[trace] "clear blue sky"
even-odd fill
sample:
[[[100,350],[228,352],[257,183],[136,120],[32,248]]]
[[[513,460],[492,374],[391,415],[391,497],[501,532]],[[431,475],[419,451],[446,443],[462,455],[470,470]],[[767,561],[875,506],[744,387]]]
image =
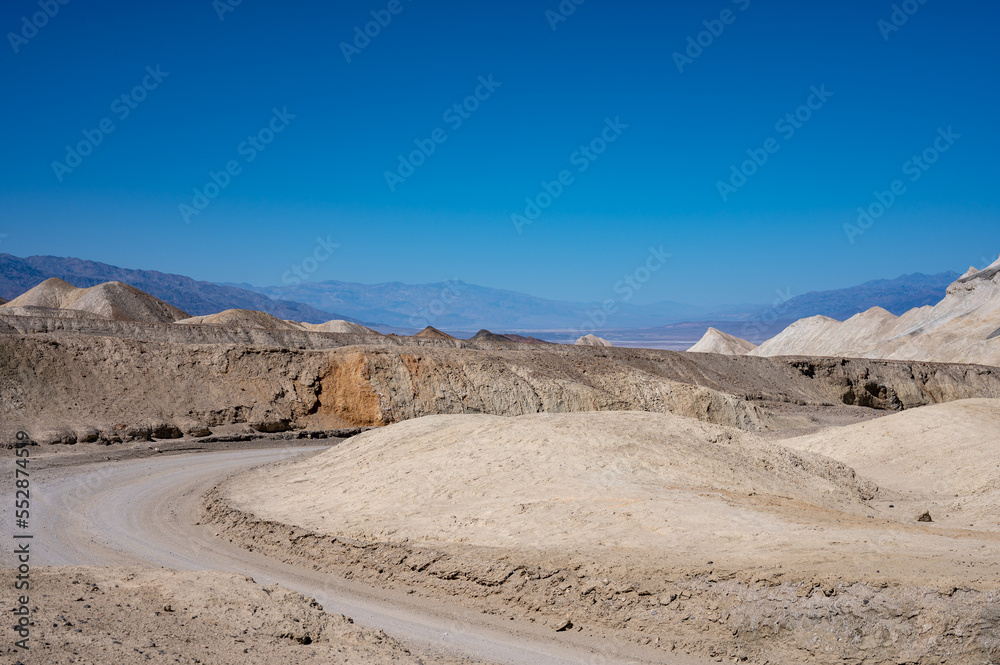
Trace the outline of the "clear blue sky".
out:
[[[591,300],[615,297],[613,284],[645,263],[651,245],[674,255],[635,296],[635,302],[670,300],[704,304],[766,301],[778,289],[801,293],[918,271],[962,270],[1000,251],[1000,136],[997,129],[1000,5],[974,0],[929,0],[890,33],[877,24],[892,19],[892,2],[811,3],[770,0],[719,0],[671,3],[588,0],[552,28],[559,0],[400,0],[401,11],[348,63],[342,48],[388,1],[301,2],[246,0],[219,16],[223,0],[127,2],[71,0],[35,32],[22,23],[41,10],[37,0],[8,0],[0,10],[4,134],[0,192],[0,252],[66,255],[220,281],[280,284],[286,271],[314,254],[319,236],[341,246],[310,274],[316,280],[428,282],[455,279],[562,299]],[[574,178],[549,208],[519,234],[510,218],[566,169]],[[771,137],[779,149],[725,202],[717,184]],[[907,189],[852,245],[844,229],[896,179]],[[392,192],[385,175],[439,127],[447,140]],[[179,209],[233,160],[239,172],[205,209],[186,222]],[[961,136],[913,183],[903,166],[950,127]],[[106,118],[115,128],[70,173],[54,165]],[[810,100],[812,85],[833,92],[791,136],[775,122]],[[574,153],[602,135],[607,117],[628,125],[595,161]],[[295,115],[261,152],[242,142],[269,126],[275,108]],[[483,99],[458,128],[446,111],[478,90]],[[674,57],[707,27],[722,34],[700,36],[706,47],[679,70]],[[491,92],[477,81],[491,76],[501,85]],[[114,102],[144,83],[135,100]],[[146,72],[157,67],[168,75],[158,82]]]

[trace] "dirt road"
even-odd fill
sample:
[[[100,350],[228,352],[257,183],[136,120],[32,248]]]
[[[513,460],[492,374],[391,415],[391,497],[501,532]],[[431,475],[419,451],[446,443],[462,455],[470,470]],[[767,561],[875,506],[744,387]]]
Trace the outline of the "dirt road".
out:
[[[483,615],[425,598],[372,588],[301,567],[291,566],[240,548],[215,535],[213,526],[198,524],[202,494],[227,476],[256,466],[323,449],[301,447],[188,454],[60,468],[36,472],[33,481],[36,532],[34,565],[160,566],[181,571],[219,570],[247,575],[262,583],[274,583],[316,598],[328,612],[352,617],[359,626],[384,630],[413,650],[432,655],[473,658],[491,662],[524,665],[551,665],[671,663],[685,664],[697,662],[627,645],[619,645],[573,633],[556,633],[530,624]]]

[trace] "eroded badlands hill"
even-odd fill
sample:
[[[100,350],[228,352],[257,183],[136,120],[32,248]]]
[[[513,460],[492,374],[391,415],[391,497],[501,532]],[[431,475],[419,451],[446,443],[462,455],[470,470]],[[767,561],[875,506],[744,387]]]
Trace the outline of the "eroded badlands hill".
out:
[[[946,298],[936,305],[913,309],[898,317],[881,308],[874,308],[842,322],[826,317],[816,317],[800,320],[749,354],[761,356],[803,355],[816,356],[880,358],[987,364],[1000,367],[1000,259],[985,270],[979,271],[973,268],[948,288]]]
[[[757,345],[745,340],[723,332],[715,328],[709,328],[701,340],[687,351],[691,353],[711,353],[729,355],[745,355],[756,349]]]
[[[87,288],[78,288],[58,278],[51,278],[0,307],[14,314],[34,314],[42,316],[65,316],[65,312],[74,312],[114,321],[157,323],[171,323],[190,317],[184,311],[122,282],[110,282]]]

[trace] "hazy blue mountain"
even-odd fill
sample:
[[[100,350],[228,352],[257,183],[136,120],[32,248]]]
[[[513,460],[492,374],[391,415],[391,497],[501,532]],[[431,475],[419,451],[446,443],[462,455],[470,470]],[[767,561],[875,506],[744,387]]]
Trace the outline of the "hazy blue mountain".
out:
[[[451,330],[474,330],[496,328],[501,330],[580,329],[587,327],[641,327],[688,319],[705,312],[705,308],[671,302],[643,305],[618,302],[618,312],[605,315],[599,303],[580,303],[550,300],[517,292],[478,286],[460,281],[417,285],[402,284],[397,282],[371,285],[333,281],[273,287],[240,286],[254,289],[265,295],[303,302],[319,309],[340,312],[358,319],[404,328],[422,328],[428,325]]]
[[[878,305],[898,315],[914,307],[937,303],[944,297],[947,287],[960,276],[950,272],[930,276],[917,273],[890,280],[878,280],[850,288],[805,294],[768,304],[730,306],[712,309],[668,301],[650,305],[617,303],[618,311],[604,316],[600,304],[554,301],[516,292],[473,285],[461,281],[418,285],[395,283],[368,285],[347,282],[331,281],[276,287],[259,287],[243,284],[237,286],[258,291],[271,297],[303,302],[322,310],[337,311],[358,319],[406,329],[420,329],[428,325],[455,331],[487,329],[512,330],[566,330],[568,334],[585,329],[627,329],[652,328],[693,321],[733,322],[741,325],[726,327],[751,332],[757,337],[773,330],[776,322],[788,322],[817,314],[844,319]],[[745,322],[766,324],[746,328]]]
[[[580,303],[550,300],[517,292],[474,285],[460,281],[418,285],[391,283],[371,285],[334,281],[275,287],[257,287],[247,284],[217,284],[196,281],[188,277],[152,271],[132,270],[81,259],[40,256],[20,258],[0,253],[0,298],[11,299],[50,277],[59,277],[81,288],[112,280],[128,283],[197,316],[233,308],[261,310],[281,318],[317,323],[339,318],[407,331],[432,326],[453,331],[566,331],[564,336],[585,330],[613,330],[626,337],[635,337],[620,331],[644,329],[640,339],[647,340],[661,332],[667,337],[689,338],[706,322],[741,337],[761,339],[793,320],[819,314],[842,320],[877,305],[898,315],[912,308],[939,302],[959,275],[952,272],[935,275],[913,274],[889,280],[877,280],[849,288],[810,293],[769,304],[707,308],[667,301],[648,305],[617,302],[617,311],[606,315],[599,303]]]
[[[48,256],[15,257],[9,254],[0,254],[0,297],[10,300],[51,277],[58,277],[78,287],[88,287],[108,281],[121,281],[148,293],[194,316],[212,314],[228,309],[249,309],[267,312],[280,318],[315,323],[319,323],[345,317],[316,309],[303,303],[275,300],[253,291],[195,280],[184,276],[153,271],[133,270],[85,260]]]
[[[937,304],[945,297],[948,286],[960,278],[960,273],[946,272],[934,275],[918,273],[902,276],[895,279],[874,280],[857,286],[838,290],[808,293],[791,299],[780,308],[782,313],[795,320],[811,316],[822,315],[841,320],[845,320],[856,314],[877,306],[885,309],[896,315],[900,315],[913,308]]]

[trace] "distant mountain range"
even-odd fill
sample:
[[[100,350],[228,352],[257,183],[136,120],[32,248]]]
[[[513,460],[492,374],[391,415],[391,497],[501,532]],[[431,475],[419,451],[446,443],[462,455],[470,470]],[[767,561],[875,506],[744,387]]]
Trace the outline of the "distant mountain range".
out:
[[[306,303],[318,309],[338,312],[357,319],[401,328],[418,329],[429,326],[457,331],[475,331],[483,328],[506,330],[539,330],[617,327],[631,329],[698,317],[706,308],[671,302],[642,305],[618,303],[616,312],[606,315],[600,303],[582,303],[550,300],[517,292],[479,286],[459,281],[418,285],[391,283],[369,285],[336,281],[328,281],[293,286],[258,287],[247,284],[230,284],[272,297]]]
[[[616,330],[651,328],[692,321],[779,321],[788,322],[817,314],[843,320],[877,305],[897,314],[919,306],[936,304],[944,297],[947,287],[959,277],[958,273],[948,272],[935,275],[913,274],[890,280],[877,280],[845,289],[804,294],[770,305],[737,305],[709,308],[667,301],[649,305],[617,303],[617,311],[604,316],[601,303],[581,303],[549,300],[516,292],[473,285],[460,281],[419,285],[396,283],[369,285],[337,281],[330,281],[278,287],[258,287],[248,284],[230,284],[272,297],[306,303],[318,309],[339,312],[357,319],[407,329],[419,329],[429,325],[455,331],[474,331],[482,328],[521,331],[601,329]]]
[[[80,288],[118,280],[139,288],[197,317],[231,309],[260,310],[282,319],[316,323],[337,319],[411,331],[431,325],[442,330],[473,332],[484,328],[502,332],[605,330],[644,330],[636,340],[655,337],[660,328],[666,336],[700,337],[710,324],[737,336],[764,339],[792,321],[818,314],[842,320],[877,306],[896,314],[943,300],[948,286],[960,277],[956,272],[935,275],[913,274],[890,280],[876,280],[850,288],[805,294],[772,304],[707,308],[667,301],[648,305],[617,303],[617,311],[606,315],[599,303],[582,303],[551,300],[516,292],[479,286],[460,281],[418,285],[391,283],[371,285],[334,281],[288,286],[259,287],[247,284],[217,284],[161,272],[126,269],[92,261],[46,256],[21,258],[0,253],[0,298],[12,299],[50,277],[58,277]]]
[[[838,290],[808,293],[791,299],[775,308],[785,318],[798,319],[816,315],[822,315],[840,320],[844,320],[874,307],[881,307],[896,315],[900,315],[914,308],[937,304],[945,297],[948,286],[960,278],[960,274],[954,271],[931,275],[917,273],[892,279],[875,280],[853,287]]]
[[[77,287],[89,287],[111,281],[120,281],[146,292],[194,316],[213,314],[228,309],[245,309],[263,311],[282,319],[313,323],[323,323],[332,319],[346,318],[335,314],[319,310],[303,303],[275,300],[253,291],[194,280],[184,276],[153,271],[131,270],[96,262],[77,259],[47,256],[16,257],[9,254],[0,254],[0,298],[10,300],[52,277],[57,277]]]
[[[677,322],[639,330],[618,330],[602,332],[603,336],[617,345],[638,346],[682,350],[691,347],[710,328],[714,327],[725,333],[759,344],[777,335],[793,322],[803,318],[820,315],[843,321],[874,307],[880,307],[898,315],[915,308],[937,304],[945,297],[948,287],[961,276],[956,272],[947,272],[934,275],[912,274],[889,280],[874,280],[861,285],[844,289],[809,293],[785,299],[780,297],[769,306],[735,306],[719,308],[696,321]]]

